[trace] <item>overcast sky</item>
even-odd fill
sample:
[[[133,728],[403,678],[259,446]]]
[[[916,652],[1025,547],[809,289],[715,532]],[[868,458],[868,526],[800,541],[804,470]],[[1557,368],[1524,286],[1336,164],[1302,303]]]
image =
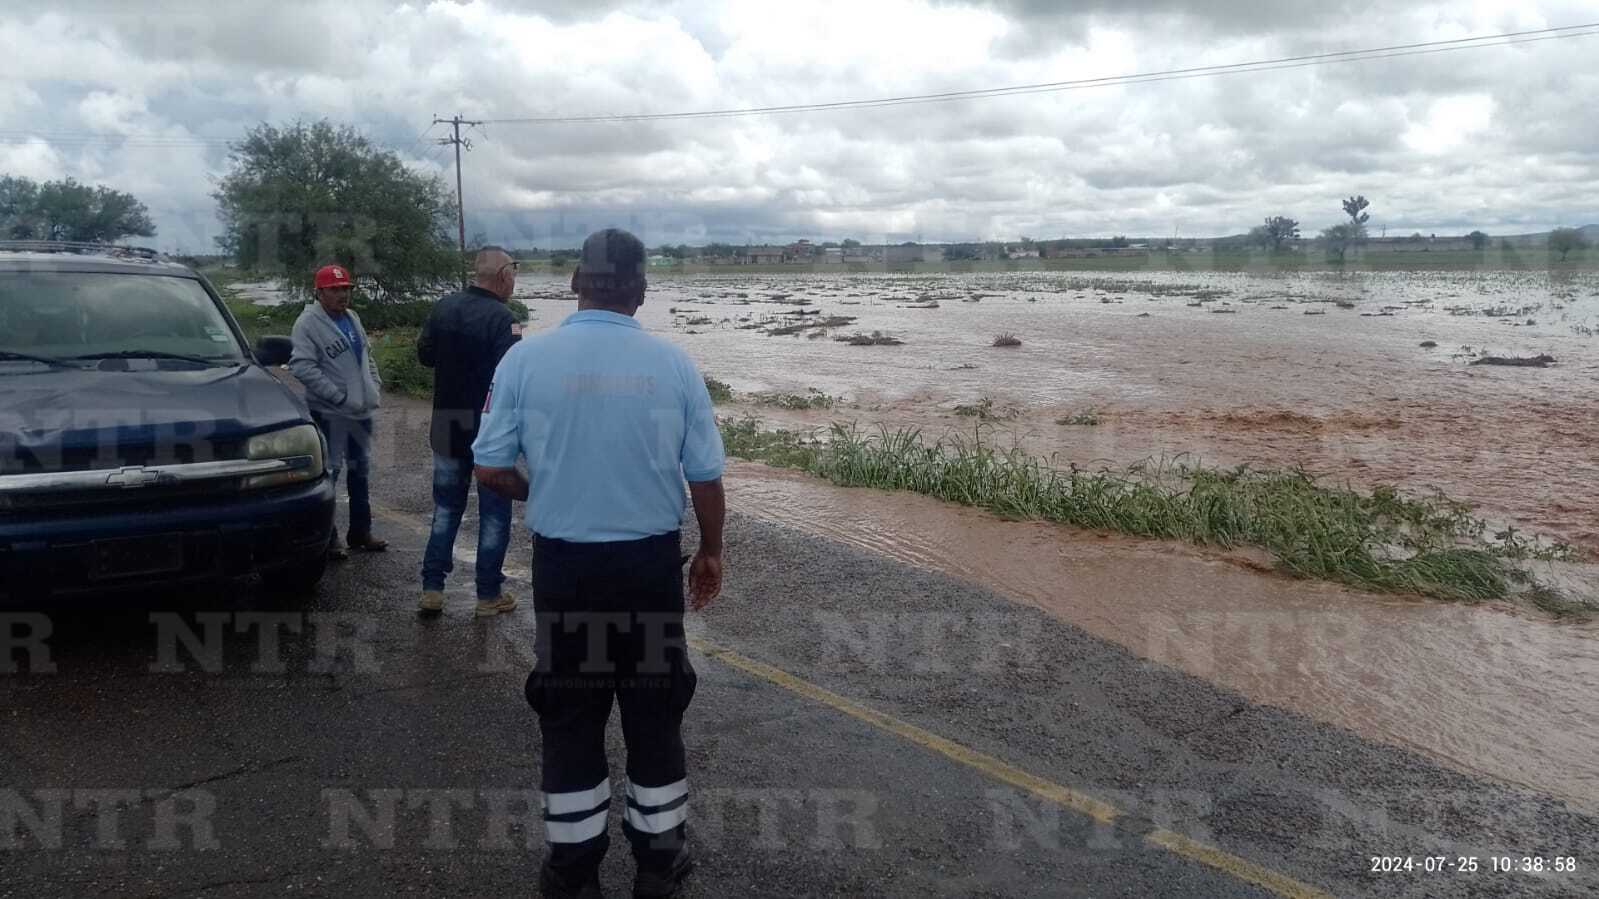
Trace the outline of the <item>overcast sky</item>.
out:
[[[211,191],[227,164],[227,142],[257,123],[325,118],[353,125],[422,168],[454,181],[434,114],[476,118],[645,113],[820,102],[995,87],[1248,61],[1599,21],[1599,2],[1393,4],[1329,0],[1256,0],[1095,2],[915,0],[786,3],[412,2],[325,0],[123,2],[119,0],[55,0],[0,12],[0,172],[45,179],[68,176],[133,192],[151,207],[162,247],[204,252],[217,228]],[[1196,236],[1243,232],[1269,214],[1291,214],[1311,232],[1337,220],[1341,196],[1360,192],[1372,200],[1372,224],[1389,233],[1516,233],[1599,221],[1599,36],[1351,64],[897,108],[674,122],[487,126],[473,131],[464,174],[469,230],[512,245],[565,246],[606,223],[634,227],[649,243],[810,239],[951,240],[1105,235]]]

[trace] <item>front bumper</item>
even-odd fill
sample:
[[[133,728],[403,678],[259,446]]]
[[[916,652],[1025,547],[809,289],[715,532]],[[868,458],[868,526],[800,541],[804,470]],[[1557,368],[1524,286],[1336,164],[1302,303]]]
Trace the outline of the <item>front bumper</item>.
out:
[[[313,561],[325,552],[333,528],[334,488],[326,475],[313,483],[250,492],[230,493],[208,501],[201,497],[179,504],[149,508],[123,507],[75,510],[68,515],[27,512],[0,515],[0,598],[15,603],[66,595],[177,585],[236,576]],[[137,557],[148,546],[151,556],[143,565]]]

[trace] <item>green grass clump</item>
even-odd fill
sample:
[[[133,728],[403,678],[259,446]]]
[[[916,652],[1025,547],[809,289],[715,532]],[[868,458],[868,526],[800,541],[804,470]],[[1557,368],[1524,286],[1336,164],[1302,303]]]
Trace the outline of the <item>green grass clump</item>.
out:
[[[995,408],[994,399],[984,396],[974,404],[958,404],[952,409],[956,415],[967,417],[975,417],[982,421],[992,421],[1014,419],[1020,414],[1020,410],[1014,407],[1008,407],[1002,410]]]
[[[720,404],[733,401],[733,391],[727,383],[705,375],[704,382],[713,404]]]
[[[1514,559],[1567,557],[1571,549],[1501,532],[1488,539],[1485,523],[1470,514],[1469,506],[1441,495],[1410,498],[1387,486],[1368,494],[1320,483],[1302,470],[1222,469],[1171,462],[1136,464],[1120,471],[1055,468],[1016,449],[1001,450],[981,438],[926,441],[913,429],[862,434],[854,426],[833,425],[825,439],[789,431],[763,431],[752,418],[723,425],[724,441],[730,454],[779,466],[803,469],[840,485],[910,491],[1020,519],[1034,519],[1146,537],[1228,547],[1250,544],[1270,551],[1284,572],[1382,592],[1412,592],[1449,600],[1474,601],[1506,596],[1512,582],[1526,582],[1527,574],[1510,563]]]
[[[793,410],[815,410],[832,408],[838,400],[815,388],[809,388],[806,394],[784,394],[764,393],[755,395],[756,404],[773,406]]]
[[[763,430],[758,419],[746,417],[735,421],[723,420],[719,423],[726,453],[736,457],[761,461],[775,466],[810,471],[816,463],[818,447],[814,440],[792,431],[780,430]]]
[[[420,364],[416,355],[417,328],[392,328],[382,332],[369,332],[371,347],[386,391],[403,393],[415,397],[428,398],[432,396],[434,384],[434,370]]]
[[[1090,408],[1056,420],[1056,425],[1071,426],[1096,426],[1100,424],[1101,420],[1097,410]]]
[[[255,305],[229,288],[219,288],[223,295],[225,304],[244,332],[248,341],[253,345],[259,337],[268,335],[289,336],[293,325],[303,308],[301,304],[285,304],[274,306]]]

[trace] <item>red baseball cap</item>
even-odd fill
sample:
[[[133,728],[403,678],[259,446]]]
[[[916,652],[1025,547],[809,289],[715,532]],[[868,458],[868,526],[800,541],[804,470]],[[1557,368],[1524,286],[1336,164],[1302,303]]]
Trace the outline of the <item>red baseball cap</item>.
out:
[[[339,287],[353,287],[354,283],[347,269],[338,265],[328,265],[319,269],[315,274],[314,285],[316,289]]]

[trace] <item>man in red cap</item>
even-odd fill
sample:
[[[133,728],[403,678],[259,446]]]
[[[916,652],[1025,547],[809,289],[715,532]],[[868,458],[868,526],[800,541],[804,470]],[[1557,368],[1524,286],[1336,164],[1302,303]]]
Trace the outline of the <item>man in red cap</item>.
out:
[[[336,264],[321,267],[314,276],[315,302],[307,304],[293,327],[290,370],[305,388],[310,413],[328,441],[328,467],[336,483],[342,472],[346,475],[350,507],[347,541],[351,548],[382,552],[388,543],[373,536],[369,489],[370,450],[374,415],[380,403],[381,380],[359,317],[349,306],[354,284],[348,269]],[[348,558],[335,529],[328,553],[335,559]]]

